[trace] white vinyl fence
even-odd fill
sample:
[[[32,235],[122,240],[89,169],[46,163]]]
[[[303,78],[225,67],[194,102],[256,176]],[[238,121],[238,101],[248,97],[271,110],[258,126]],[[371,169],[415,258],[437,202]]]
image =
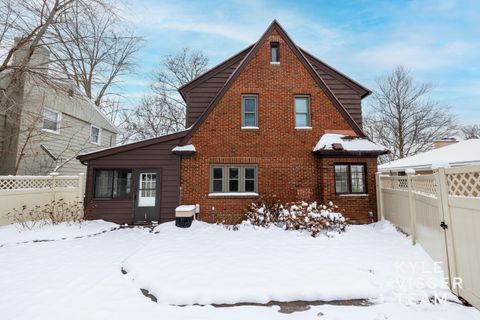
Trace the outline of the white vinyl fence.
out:
[[[21,210],[24,205],[28,210],[38,206],[42,207],[49,204],[53,201],[62,199],[66,202],[72,202],[83,201],[84,185],[84,177],[82,173],[77,176],[60,176],[53,174],[49,176],[0,176],[0,225],[5,225],[13,222],[7,215],[15,209]]]
[[[413,243],[419,242],[433,259],[441,262],[444,267],[445,276],[449,278],[452,291],[466,300],[476,307],[480,309],[480,166],[466,166],[454,168],[441,168],[428,175],[389,176],[378,174],[376,179],[378,208],[381,217],[388,220],[411,236]],[[462,279],[461,287],[454,285],[455,279]]]

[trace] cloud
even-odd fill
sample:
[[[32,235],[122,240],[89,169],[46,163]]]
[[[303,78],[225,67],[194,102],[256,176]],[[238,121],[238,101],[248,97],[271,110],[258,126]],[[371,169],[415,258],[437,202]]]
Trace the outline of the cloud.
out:
[[[371,46],[361,50],[353,56],[358,62],[378,69],[390,69],[396,65],[401,64],[416,70],[433,70],[462,63],[462,58],[468,53],[471,48],[470,44],[460,41],[446,43],[441,45],[430,43],[427,39],[410,41],[408,39],[404,39]]]

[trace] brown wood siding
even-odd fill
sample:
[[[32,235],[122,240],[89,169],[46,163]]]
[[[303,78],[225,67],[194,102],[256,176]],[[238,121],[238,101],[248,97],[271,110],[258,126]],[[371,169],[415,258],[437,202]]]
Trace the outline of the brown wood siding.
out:
[[[131,224],[133,221],[134,203],[133,196],[137,189],[133,180],[132,183],[132,198],[127,200],[97,200],[93,198],[94,187],[93,184],[93,174],[94,170],[103,168],[130,169],[134,172],[131,179],[134,180],[135,172],[139,170],[148,168],[161,170],[160,201],[160,223],[164,222],[174,220],[175,216],[175,209],[179,203],[180,165],[180,156],[174,155],[171,151],[175,146],[179,145],[181,138],[175,139],[108,155],[94,159],[88,160],[87,185],[85,198],[86,208],[86,214],[89,219],[102,219],[122,224]]]
[[[230,76],[238,66],[248,52],[248,51],[239,54],[226,61],[225,65],[207,79],[188,91],[186,99],[187,99],[187,127],[189,127],[198,119],[227,81]]]

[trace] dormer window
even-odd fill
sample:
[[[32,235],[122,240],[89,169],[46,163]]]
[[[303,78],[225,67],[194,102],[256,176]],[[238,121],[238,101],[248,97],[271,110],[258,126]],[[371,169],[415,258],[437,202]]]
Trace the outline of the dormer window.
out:
[[[270,45],[270,58],[271,58],[270,62],[273,64],[278,64],[280,63],[279,58],[279,43],[277,42],[271,42]]]

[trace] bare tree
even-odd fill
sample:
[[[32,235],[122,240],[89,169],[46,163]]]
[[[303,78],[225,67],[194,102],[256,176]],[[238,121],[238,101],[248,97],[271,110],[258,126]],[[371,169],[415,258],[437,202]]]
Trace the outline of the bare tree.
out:
[[[462,136],[465,140],[474,139],[480,139],[480,125],[475,124],[473,125],[465,125],[460,128],[460,131]]]
[[[160,68],[153,73],[154,81],[152,85],[152,93],[145,96],[138,107],[125,117],[125,126],[130,135],[130,139],[136,140],[154,137],[171,133],[184,129],[185,125],[185,103],[178,92],[178,88],[196,78],[207,70],[208,60],[207,56],[201,51],[184,48],[178,54],[163,56]]]
[[[27,158],[27,150],[32,147],[31,142],[38,140],[38,124],[42,118],[42,106],[36,106],[36,110],[29,107],[26,111],[24,101],[26,86],[53,90],[57,93],[75,92],[76,96],[78,92],[71,85],[73,78],[61,68],[53,69],[52,65],[64,66],[67,56],[63,55],[58,35],[59,30],[69,30],[75,27],[80,12],[99,13],[107,14],[113,9],[107,0],[32,0],[28,1],[12,0],[0,0],[0,117],[3,121],[3,139],[0,144],[1,151],[0,173],[17,173],[20,163]],[[113,47],[122,47],[120,50],[89,52],[84,48],[80,48],[84,55],[104,55],[109,57],[85,62],[95,61],[96,68],[88,69],[90,79],[104,78],[104,84],[100,86],[95,80],[91,81],[93,87],[98,84],[100,88],[97,98],[105,95],[109,87],[120,74],[130,66],[131,46],[124,46],[121,39],[113,37],[103,41]],[[105,66],[104,61],[110,61],[111,70]],[[68,39],[70,45],[76,39],[72,37]],[[78,33],[77,38],[87,35]],[[63,158],[58,155],[57,163]],[[83,28],[87,28],[86,21],[84,21]],[[68,140],[74,137],[63,137]],[[74,61],[79,63],[79,57]],[[97,78],[97,73],[101,75]]]
[[[97,106],[101,106],[102,100],[110,92],[120,76],[132,72],[135,66],[134,61],[134,55],[139,50],[141,39],[125,27],[125,23],[111,7],[107,7],[98,2],[87,6],[78,6],[74,7],[67,23],[61,26],[54,25],[52,39],[50,47],[52,52],[55,56],[55,61],[59,71],[65,73],[85,94],[88,98],[92,99]]]
[[[45,77],[42,62],[32,66],[31,61],[34,54],[40,45],[48,30],[53,24],[62,23],[62,19],[77,0],[62,0],[50,1],[46,0],[24,1],[2,0],[0,4],[0,12],[5,12],[7,16],[2,16],[2,36],[0,46],[4,51],[0,68],[0,79],[3,83],[0,92],[0,114],[5,117],[5,126],[4,131],[8,134],[3,142],[2,159],[0,166],[0,172],[10,172],[15,165],[15,158],[12,156],[17,154],[20,118],[23,107],[23,92],[25,80],[33,75],[40,77]]]
[[[430,149],[434,140],[441,138],[450,137],[456,133],[456,124],[455,117],[449,112],[448,108],[428,97],[433,85],[426,83],[415,84],[410,72],[402,66],[397,66],[392,72],[376,81],[377,87],[373,95],[368,114],[364,122],[364,128],[369,136],[374,140],[384,145],[390,149],[391,153],[388,160],[393,160],[406,157]]]

